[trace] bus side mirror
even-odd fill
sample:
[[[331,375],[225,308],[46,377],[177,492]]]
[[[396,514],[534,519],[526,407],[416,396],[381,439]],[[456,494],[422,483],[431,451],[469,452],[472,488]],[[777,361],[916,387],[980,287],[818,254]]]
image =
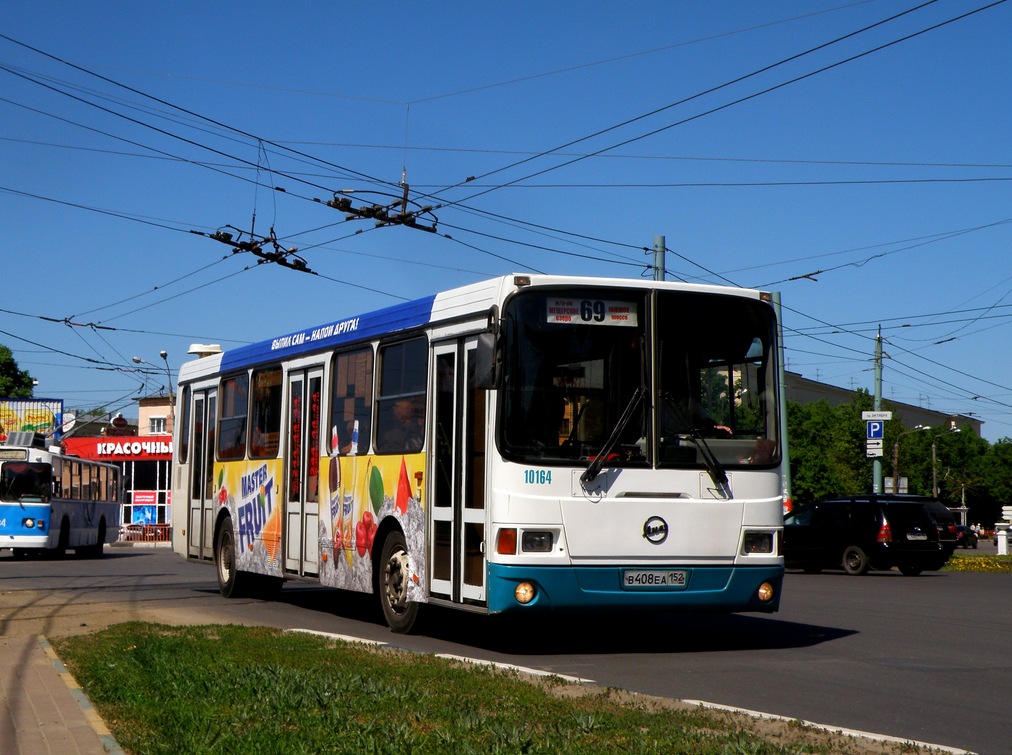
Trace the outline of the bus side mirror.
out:
[[[499,366],[497,348],[497,339],[495,333],[485,332],[478,335],[476,353],[474,358],[475,362],[474,383],[475,388],[484,389],[493,389],[498,386],[499,376]]]

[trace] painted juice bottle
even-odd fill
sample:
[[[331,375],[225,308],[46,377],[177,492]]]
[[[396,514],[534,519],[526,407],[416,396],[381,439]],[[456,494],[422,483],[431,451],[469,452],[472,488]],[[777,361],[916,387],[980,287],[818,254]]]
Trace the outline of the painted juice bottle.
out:
[[[337,560],[343,547],[343,538],[341,492],[341,471],[340,462],[337,456],[339,446],[337,429],[335,425],[332,429],[332,455],[329,461],[329,486],[332,544],[336,568]]]
[[[354,488],[357,475],[357,458],[359,438],[359,420],[354,420],[352,430],[352,437],[348,453],[352,458],[352,468],[350,480],[346,480],[346,486],[342,492],[342,510],[341,515],[343,544],[348,565],[352,565],[353,553],[352,539],[354,523]]]

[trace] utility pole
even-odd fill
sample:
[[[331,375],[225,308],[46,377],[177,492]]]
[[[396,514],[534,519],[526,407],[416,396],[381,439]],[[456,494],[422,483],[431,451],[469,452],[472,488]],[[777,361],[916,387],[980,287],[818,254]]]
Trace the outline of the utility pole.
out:
[[[881,330],[880,325],[876,339],[874,378],[874,411],[880,411],[882,402],[882,362],[883,356]],[[883,486],[882,463],[880,457],[875,457],[873,464],[873,492],[877,494],[883,493]],[[898,479],[894,484],[894,491],[898,491]]]
[[[665,280],[665,258],[666,240],[664,235],[655,236],[653,251],[653,280],[660,281]]]

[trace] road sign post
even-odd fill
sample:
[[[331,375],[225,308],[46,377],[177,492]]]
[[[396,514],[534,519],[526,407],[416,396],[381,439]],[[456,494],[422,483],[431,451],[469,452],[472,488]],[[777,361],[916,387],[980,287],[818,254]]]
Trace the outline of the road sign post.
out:
[[[886,411],[867,411],[862,413],[862,417],[866,422],[866,454],[867,458],[875,458],[884,456],[883,449],[884,427],[885,421],[892,418],[892,412]]]

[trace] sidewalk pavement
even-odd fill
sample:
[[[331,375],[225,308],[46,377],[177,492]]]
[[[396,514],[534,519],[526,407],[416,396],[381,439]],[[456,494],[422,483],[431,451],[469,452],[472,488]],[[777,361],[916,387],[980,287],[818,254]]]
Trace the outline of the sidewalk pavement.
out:
[[[0,742],[4,753],[16,753],[20,755],[73,755],[100,755],[123,752],[90,702],[43,636],[1,636],[0,641]]]

